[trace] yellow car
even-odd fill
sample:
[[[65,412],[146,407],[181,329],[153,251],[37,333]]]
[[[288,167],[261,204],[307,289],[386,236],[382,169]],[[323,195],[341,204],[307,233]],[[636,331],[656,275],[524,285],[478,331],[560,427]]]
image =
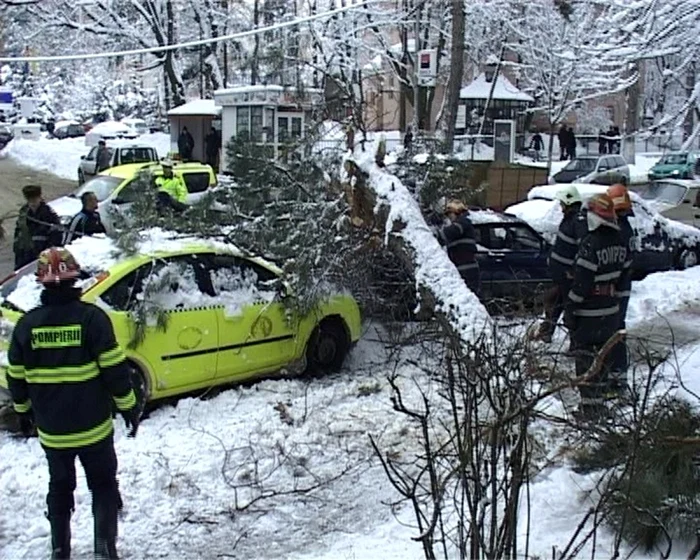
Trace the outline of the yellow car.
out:
[[[107,169],[86,182],[71,194],[49,202],[49,204],[59,216],[63,225],[67,226],[75,215],[81,211],[82,207],[80,196],[86,192],[95,192],[98,201],[100,215],[108,234],[113,232],[113,214],[128,212],[130,205],[142,195],[143,186],[136,181],[138,174],[143,171],[151,173],[154,178],[162,175],[163,171],[161,163],[140,163],[123,165]],[[194,203],[205,194],[207,190],[217,184],[216,174],[211,166],[196,162],[176,162],[173,170],[174,174],[181,176],[189,192],[187,199],[188,204]]]
[[[160,229],[148,232],[136,255],[115,257],[116,248],[110,238],[80,238],[67,247],[74,255],[85,273],[80,281],[84,301],[97,304],[106,310],[133,369],[137,389],[148,402],[218,385],[247,380],[275,372],[294,375],[308,369],[321,372],[339,369],[346,355],[361,334],[361,315],[356,301],[349,295],[334,295],[302,317],[291,312],[283,299],[294,297],[280,280],[280,269],[262,259],[246,257],[230,244],[201,240],[166,239]],[[36,263],[31,263],[0,284],[0,387],[6,390],[6,352],[13,326],[23,313],[38,305],[42,288],[34,278]]]

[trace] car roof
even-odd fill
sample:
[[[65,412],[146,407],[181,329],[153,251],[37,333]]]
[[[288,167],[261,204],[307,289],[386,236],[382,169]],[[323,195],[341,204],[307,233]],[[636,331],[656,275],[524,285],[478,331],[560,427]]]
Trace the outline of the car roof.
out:
[[[468,215],[473,225],[487,225],[492,224],[496,225],[503,224],[519,224],[530,225],[514,215],[489,209],[479,209],[470,209]]]
[[[162,171],[162,162],[143,162],[145,163],[126,164],[113,167],[99,173],[102,176],[109,176],[124,179],[130,178],[137,174],[139,170],[150,168],[156,171]],[[209,165],[196,162],[189,162],[179,164],[175,163],[174,170],[190,171],[191,170],[205,170],[209,173],[210,167]]]

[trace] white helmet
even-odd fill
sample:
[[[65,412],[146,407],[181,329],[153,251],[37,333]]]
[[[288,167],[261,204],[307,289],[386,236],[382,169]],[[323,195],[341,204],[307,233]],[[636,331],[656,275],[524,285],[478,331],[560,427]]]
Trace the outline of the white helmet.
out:
[[[577,188],[573,185],[567,185],[556,193],[556,198],[565,205],[569,206],[576,203],[582,203],[582,199],[580,194]]]

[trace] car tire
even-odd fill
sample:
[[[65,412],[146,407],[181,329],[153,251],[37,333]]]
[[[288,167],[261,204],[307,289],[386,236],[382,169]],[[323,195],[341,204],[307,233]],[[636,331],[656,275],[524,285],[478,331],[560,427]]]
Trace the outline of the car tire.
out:
[[[685,270],[689,268],[693,267],[697,265],[700,259],[699,259],[697,250],[685,248],[680,250],[678,256],[676,260],[676,268],[679,270]]]
[[[78,184],[81,185],[85,183],[85,177],[83,172],[82,169],[79,169],[78,174]]]
[[[307,345],[306,357],[307,363],[306,373],[313,375],[336,372],[340,370],[350,347],[350,340],[344,324],[339,317],[325,318],[314,330]]]
[[[137,404],[142,411],[142,416],[145,417],[149,405],[150,389],[149,384],[145,375],[138,366],[130,362],[129,365],[130,370],[129,373],[131,382],[136,398]]]

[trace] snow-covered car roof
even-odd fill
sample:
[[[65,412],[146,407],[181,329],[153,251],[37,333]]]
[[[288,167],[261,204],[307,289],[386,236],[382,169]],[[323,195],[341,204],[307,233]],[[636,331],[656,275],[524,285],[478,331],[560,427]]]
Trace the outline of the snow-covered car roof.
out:
[[[61,128],[73,125],[82,126],[78,121],[72,120],[61,120],[63,121],[59,121],[54,124],[55,129]]]
[[[516,216],[507,214],[489,209],[469,209],[469,218],[472,224],[503,223],[518,223],[523,221]]]
[[[127,125],[123,123],[114,121],[107,121],[96,125],[89,131],[92,133],[117,133],[121,132],[128,133],[132,132],[131,128]]]
[[[543,235],[548,242],[553,242],[563,215],[559,203],[555,198],[555,194],[566,185],[559,185],[534,186],[528,193],[528,200],[512,205],[505,211],[516,216],[526,222]],[[634,215],[630,220],[632,225],[640,235],[645,236],[654,234],[658,227],[662,227],[674,238],[692,240],[695,244],[700,243],[700,230],[692,226],[664,217],[650,207],[637,193],[630,191]],[[575,184],[584,200],[596,194],[606,192],[607,186],[588,184]]]
[[[248,259],[278,274],[282,272],[277,266],[261,258],[247,256],[233,244],[221,240],[182,235],[178,233],[157,228],[141,231],[135,255],[158,258],[183,251],[203,252],[212,251]],[[113,239],[102,235],[80,237],[66,247],[73,255],[83,270],[93,274],[108,270],[134,256],[133,253],[127,254],[118,247]],[[39,305],[42,288],[32,275],[21,279],[16,289],[7,296],[7,301],[18,308],[26,311]],[[91,281],[94,285],[95,279],[88,279],[81,285],[85,289]]]

